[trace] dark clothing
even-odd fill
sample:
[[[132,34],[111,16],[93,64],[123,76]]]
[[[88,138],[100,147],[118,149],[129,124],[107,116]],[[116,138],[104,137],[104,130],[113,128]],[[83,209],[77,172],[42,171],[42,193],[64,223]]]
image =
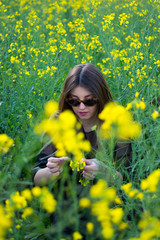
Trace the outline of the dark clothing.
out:
[[[131,143],[127,142],[120,142],[115,146],[113,154],[114,162],[114,164],[118,171],[118,169],[126,168],[123,170],[129,170],[131,165],[132,156],[132,152]],[[52,156],[54,156],[55,151],[56,153],[56,148],[54,147],[52,143],[51,143],[44,148],[42,150],[38,156],[36,161],[35,166],[33,170],[33,176],[39,169],[44,168],[45,168],[47,163],[47,159]],[[95,131],[86,132],[82,131],[84,132],[85,139],[89,141],[90,142],[92,147],[92,151],[85,155],[86,159],[96,158],[96,151],[99,147],[98,146],[97,136]],[[106,164],[107,166],[107,161]]]
[[[48,236],[48,239],[58,239],[57,230],[59,230],[59,226],[61,226],[61,232],[64,238],[66,238],[72,234],[77,226],[77,220],[79,223],[79,227],[83,236],[84,240],[86,239],[86,223],[95,221],[95,219],[90,213],[90,209],[83,209],[79,208],[79,199],[83,198],[88,196],[90,188],[92,184],[96,183],[98,177],[91,181],[85,187],[80,184],[79,181],[81,177],[81,172],[72,171],[71,168],[66,165],[60,178],[54,179],[52,187],[54,195],[57,200],[57,209],[62,209],[53,213],[51,217],[51,223],[54,227],[55,231],[51,236]],[[123,143],[121,142],[115,146],[113,155],[113,159],[116,164],[115,167],[123,174],[120,170],[124,168],[129,168],[131,164],[131,155],[132,151],[130,143]],[[33,170],[33,176],[40,168],[45,168],[47,163],[47,159],[55,154],[56,150],[52,143],[42,149],[42,150],[38,156],[35,166]],[[97,140],[97,136],[95,131],[94,131],[84,133],[85,139],[90,141],[92,147],[92,151],[85,156],[86,159],[96,158],[96,150],[101,148],[100,147]],[[94,239],[101,239],[96,234]],[[110,163],[106,162],[106,166]],[[97,220],[95,224],[99,224]],[[104,178],[106,174],[104,171]],[[104,159],[107,159],[105,155]],[[97,159],[99,159],[97,155]]]

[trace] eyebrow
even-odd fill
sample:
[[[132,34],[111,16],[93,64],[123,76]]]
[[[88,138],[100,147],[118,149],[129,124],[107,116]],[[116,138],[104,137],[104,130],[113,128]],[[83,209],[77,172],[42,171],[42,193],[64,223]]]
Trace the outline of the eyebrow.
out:
[[[84,96],[85,98],[91,96],[93,96],[93,94],[89,94],[89,95]],[[79,98],[77,95],[71,94],[73,96]]]

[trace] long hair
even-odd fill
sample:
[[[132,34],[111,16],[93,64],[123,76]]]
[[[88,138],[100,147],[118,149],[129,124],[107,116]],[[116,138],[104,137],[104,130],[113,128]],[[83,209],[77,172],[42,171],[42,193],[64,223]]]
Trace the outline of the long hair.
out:
[[[59,106],[59,111],[62,112],[67,109],[73,110],[72,109],[72,107],[68,104],[66,100],[69,96],[71,91],[72,90],[76,87],[79,86],[83,87],[89,91],[97,98],[98,102],[98,114],[102,111],[106,103],[113,101],[112,95],[103,75],[99,69],[92,64],[91,63],[88,63],[84,64],[80,64],[74,67],[69,73],[65,81],[61,96],[60,95]]]

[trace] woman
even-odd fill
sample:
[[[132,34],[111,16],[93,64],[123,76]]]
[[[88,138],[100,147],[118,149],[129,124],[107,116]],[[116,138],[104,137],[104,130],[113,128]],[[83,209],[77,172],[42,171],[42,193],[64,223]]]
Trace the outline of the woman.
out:
[[[63,112],[64,110],[69,109],[73,112],[82,125],[82,130],[85,135],[85,139],[89,140],[91,144],[93,150],[98,149],[98,144],[97,139],[96,132],[92,130],[92,127],[96,125],[99,129],[101,122],[98,117],[98,115],[103,109],[105,105],[109,102],[113,100],[111,93],[102,73],[93,65],[89,63],[85,64],[81,64],[74,67],[67,76],[59,102],[59,112]],[[35,185],[41,185],[45,179],[45,183],[50,180],[51,177],[57,177],[61,175],[63,171],[64,163],[69,159],[65,156],[60,158],[54,157],[46,157],[49,155],[56,151],[56,150],[52,144],[50,144],[42,150],[37,160],[35,170],[34,181]],[[95,178],[98,172],[99,171],[103,170],[103,172],[107,174],[106,168],[107,162],[105,167],[100,166],[99,161],[92,156],[88,156],[88,158],[83,160],[86,164],[84,168],[82,173],[84,178],[91,180]],[[131,145],[127,143],[123,144],[118,144],[115,148],[114,156],[116,161],[125,159],[125,165],[128,166],[131,159]],[[117,173],[121,178],[121,176],[117,171]]]

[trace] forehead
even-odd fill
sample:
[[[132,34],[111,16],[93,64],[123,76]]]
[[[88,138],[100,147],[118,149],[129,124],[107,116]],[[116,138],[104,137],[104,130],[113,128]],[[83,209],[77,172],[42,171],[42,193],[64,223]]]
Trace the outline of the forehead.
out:
[[[71,90],[70,94],[73,96],[75,96],[81,99],[82,98],[87,97],[93,95],[90,91],[83,87],[79,86],[75,87],[75,88]]]

